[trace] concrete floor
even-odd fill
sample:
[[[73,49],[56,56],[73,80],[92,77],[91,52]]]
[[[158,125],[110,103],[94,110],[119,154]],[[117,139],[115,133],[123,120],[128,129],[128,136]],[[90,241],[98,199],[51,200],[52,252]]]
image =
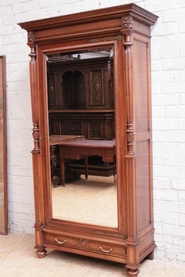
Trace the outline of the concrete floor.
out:
[[[116,263],[81,256],[57,251],[49,250],[47,256],[42,259],[37,258],[34,248],[34,236],[14,233],[11,233],[7,236],[0,235],[0,277],[32,277],[36,276],[41,277],[97,277],[126,277],[126,271],[123,265]],[[185,263],[166,262],[154,259],[153,261],[149,260],[145,260],[140,267],[140,272],[139,277],[185,277]]]

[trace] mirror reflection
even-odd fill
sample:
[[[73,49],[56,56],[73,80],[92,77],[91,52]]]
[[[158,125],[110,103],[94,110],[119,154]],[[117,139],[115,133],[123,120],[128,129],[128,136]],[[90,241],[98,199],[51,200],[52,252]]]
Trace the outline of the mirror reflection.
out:
[[[47,55],[48,104],[49,129],[50,143],[51,184],[52,188],[52,208],[53,218],[104,226],[117,227],[117,199],[116,166],[115,117],[114,104],[114,50],[112,46],[106,47],[94,48],[71,52],[50,54]]]

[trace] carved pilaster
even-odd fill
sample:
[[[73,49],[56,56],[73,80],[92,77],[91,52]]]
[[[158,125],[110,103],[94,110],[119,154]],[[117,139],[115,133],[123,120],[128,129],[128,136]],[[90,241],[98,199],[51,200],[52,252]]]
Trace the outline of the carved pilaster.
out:
[[[129,237],[134,237],[134,197],[133,180],[133,159],[129,158],[127,161],[127,169],[129,178],[128,183],[128,196],[129,218]]]
[[[124,39],[124,44],[123,42],[124,50],[124,57],[125,61],[124,65],[125,81],[126,101],[127,103],[127,154],[132,155],[134,155],[134,138],[133,117],[134,110],[133,103],[133,97],[132,76],[132,51],[131,46],[132,48],[131,36],[133,32],[133,19],[131,16],[121,17],[121,27],[122,27],[121,31],[123,35]]]
[[[36,61],[36,51],[35,46],[33,42],[34,38],[34,36],[33,32],[29,32],[28,35],[28,43],[31,48],[31,51],[29,55],[31,59],[30,62],[30,81],[31,89],[32,107],[32,112],[33,126],[32,133],[34,141],[34,147],[32,153],[38,153],[40,152],[39,145],[39,135],[38,116],[38,103],[37,84],[37,80]]]
[[[126,105],[127,109],[126,112],[127,126],[126,124],[127,131],[126,129],[127,135],[127,153],[126,158],[127,174],[128,204],[128,216],[129,220],[128,229],[128,234],[129,240],[134,238],[136,229],[135,228],[135,195],[134,188],[135,184],[134,175],[134,107],[133,94],[133,90],[132,79],[133,81],[132,72],[132,48],[133,18],[130,16],[126,16],[121,18],[121,31],[123,35],[124,41],[123,39],[124,61],[124,73],[125,83]],[[129,276],[134,273],[131,271]]]

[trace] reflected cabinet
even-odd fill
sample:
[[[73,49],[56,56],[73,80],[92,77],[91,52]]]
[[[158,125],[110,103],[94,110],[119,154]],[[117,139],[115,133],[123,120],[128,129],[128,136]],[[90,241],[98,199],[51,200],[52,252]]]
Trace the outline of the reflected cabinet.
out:
[[[19,25],[28,32],[28,44],[31,49],[30,56],[30,76],[33,126],[32,132],[34,145],[32,149],[35,208],[35,234],[37,254],[39,258],[45,257],[48,248],[64,251],[125,264],[129,276],[138,276],[140,262],[146,258],[152,259],[155,247],[154,237],[152,193],[152,153],[150,71],[150,27],[157,21],[157,16],[134,4],[128,4],[119,6],[45,19],[21,23]]]

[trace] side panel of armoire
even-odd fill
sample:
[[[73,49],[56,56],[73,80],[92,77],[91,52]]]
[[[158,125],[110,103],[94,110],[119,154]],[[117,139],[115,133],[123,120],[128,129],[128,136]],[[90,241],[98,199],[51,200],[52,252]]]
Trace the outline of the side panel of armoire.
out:
[[[134,106],[134,124],[135,140],[134,144],[135,160],[135,175],[136,197],[136,205],[137,209],[136,214],[136,223],[137,235],[141,240],[140,251],[140,259],[144,256],[146,251],[150,252],[149,249],[154,249],[153,234],[154,230],[153,225],[152,203],[153,199],[152,190],[152,146],[151,141],[152,137],[151,128],[151,109],[150,66],[150,38],[140,34],[133,34],[133,84]],[[147,250],[145,247],[147,244]]]

